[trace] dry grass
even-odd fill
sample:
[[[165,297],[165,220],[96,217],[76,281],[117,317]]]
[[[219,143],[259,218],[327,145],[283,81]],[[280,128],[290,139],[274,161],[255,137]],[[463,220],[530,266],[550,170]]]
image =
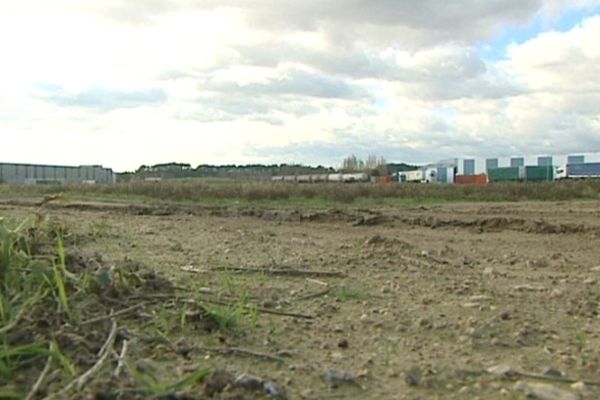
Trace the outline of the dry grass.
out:
[[[230,181],[197,179],[195,180],[174,180],[158,182],[142,182],[136,181],[111,185],[37,186],[0,186],[0,194],[15,196],[44,195],[60,191],[66,194],[94,197],[140,197],[162,201],[213,203],[240,202],[291,204],[299,202],[303,205],[326,205],[338,203],[369,202],[385,201],[392,204],[396,201],[405,202],[487,201],[555,201],[585,199],[600,199],[600,180],[589,180],[534,183],[499,183],[483,186],[408,184],[383,186],[372,184],[337,184],[333,183],[311,184],[297,184],[281,182],[266,182]]]

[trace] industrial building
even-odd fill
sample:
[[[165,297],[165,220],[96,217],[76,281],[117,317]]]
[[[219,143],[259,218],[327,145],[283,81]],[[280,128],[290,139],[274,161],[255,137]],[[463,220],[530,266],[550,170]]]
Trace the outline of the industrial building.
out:
[[[496,181],[550,181],[571,176],[564,176],[570,171],[574,177],[579,176],[600,176],[600,153],[578,153],[576,154],[517,156],[488,158],[480,157],[473,157],[453,158],[422,166],[416,170],[399,172],[394,175],[399,182],[405,182],[477,184],[483,184]],[[582,171],[574,170],[575,165]]]
[[[58,184],[71,183],[75,184],[80,183],[96,183],[100,184],[115,183],[116,177],[112,169],[103,167],[99,165],[69,166],[5,163],[0,163],[0,183],[19,184]]]
[[[476,157],[456,159],[454,162],[457,169],[456,175],[469,175],[488,174],[490,170],[498,168],[511,167],[515,168],[519,167],[534,166],[552,166],[557,167],[569,164],[579,164],[596,162],[600,162],[600,153],[577,153],[579,154],[557,155],[543,155],[484,158]]]

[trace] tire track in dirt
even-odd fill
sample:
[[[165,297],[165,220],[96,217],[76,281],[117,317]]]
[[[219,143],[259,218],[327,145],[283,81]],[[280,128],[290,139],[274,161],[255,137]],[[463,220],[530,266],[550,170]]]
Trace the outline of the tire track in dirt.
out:
[[[480,233],[499,232],[508,230],[536,234],[585,234],[600,235],[600,227],[578,223],[556,223],[548,221],[538,216],[530,219],[495,215],[472,218],[464,217],[452,218],[435,216],[436,210],[420,208],[412,210],[403,211],[384,209],[380,210],[364,209],[337,209],[315,210],[235,207],[227,207],[169,204],[144,205],[140,204],[78,201],[79,202],[62,203],[56,202],[47,204],[43,207],[58,209],[69,209],[79,211],[101,211],[119,212],[132,215],[165,216],[183,214],[198,216],[206,215],[226,218],[249,217],[273,221],[317,223],[347,223],[354,227],[397,224],[435,229],[454,228],[473,230]],[[28,199],[14,199],[0,202],[0,206],[39,207],[41,202]]]

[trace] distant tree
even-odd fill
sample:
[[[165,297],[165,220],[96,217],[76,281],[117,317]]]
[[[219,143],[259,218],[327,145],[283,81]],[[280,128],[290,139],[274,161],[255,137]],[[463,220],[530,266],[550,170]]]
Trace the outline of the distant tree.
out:
[[[347,157],[342,161],[342,171],[354,172],[358,171],[369,172],[375,175],[387,175],[388,172],[385,159],[382,157],[378,157],[375,155],[368,155],[366,162],[360,159],[358,159],[354,154]],[[374,171],[378,171],[375,174]]]

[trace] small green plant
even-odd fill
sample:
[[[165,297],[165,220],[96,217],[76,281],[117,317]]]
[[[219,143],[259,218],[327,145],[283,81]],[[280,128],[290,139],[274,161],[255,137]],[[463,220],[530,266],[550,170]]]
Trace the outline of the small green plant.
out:
[[[151,370],[141,370],[136,368],[132,368],[126,361],[125,365],[130,374],[139,386],[131,391],[154,398],[164,396],[170,393],[183,391],[195,384],[204,380],[212,371],[210,368],[199,368],[176,382],[170,384],[161,382]]]
[[[341,300],[346,300],[357,299],[355,300],[365,299],[369,297],[368,289],[362,286],[358,285],[354,285],[350,286],[340,286],[333,288],[330,292],[332,296]]]
[[[204,309],[208,318],[216,323],[220,331],[236,331],[242,324],[244,317],[244,308],[237,305],[232,306],[226,305],[205,305]]]

